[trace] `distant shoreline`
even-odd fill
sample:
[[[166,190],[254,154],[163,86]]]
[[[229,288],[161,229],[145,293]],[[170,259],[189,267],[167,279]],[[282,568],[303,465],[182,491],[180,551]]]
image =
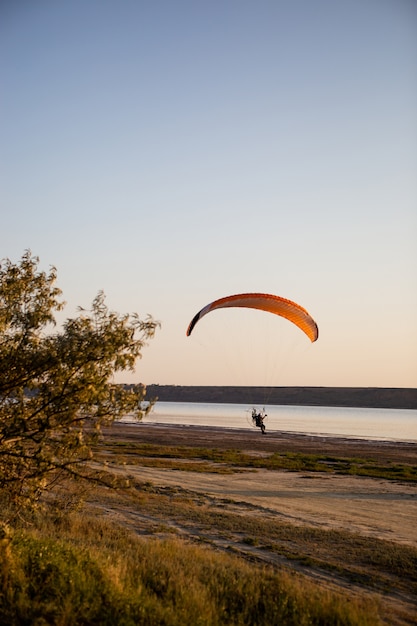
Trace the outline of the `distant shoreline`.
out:
[[[175,402],[224,403],[242,404],[240,403],[279,405],[320,406],[372,408],[409,409],[417,409],[417,389],[413,388],[339,387],[274,387],[212,386],[185,386],[152,384],[147,386],[147,398],[156,398],[160,401]]]

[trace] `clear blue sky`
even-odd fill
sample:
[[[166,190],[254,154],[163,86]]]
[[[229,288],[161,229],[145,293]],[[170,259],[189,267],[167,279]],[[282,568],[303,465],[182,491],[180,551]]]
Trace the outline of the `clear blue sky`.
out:
[[[249,384],[417,387],[417,3],[413,0],[214,0],[210,2],[179,0],[72,0],[68,2],[3,0],[0,7],[1,132],[1,209],[0,256],[18,261],[27,247],[41,259],[42,268],[55,264],[67,304],[66,316],[73,315],[78,305],[87,307],[101,288],[111,309],[121,312],[151,313],[163,326],[144,353],[136,374],[123,380],[165,384]],[[220,296],[247,291],[273,292],[301,303],[315,317],[321,332],[315,345],[289,323],[261,312],[247,318],[241,311],[216,312],[201,321],[190,338],[184,336],[189,321],[201,307]]]

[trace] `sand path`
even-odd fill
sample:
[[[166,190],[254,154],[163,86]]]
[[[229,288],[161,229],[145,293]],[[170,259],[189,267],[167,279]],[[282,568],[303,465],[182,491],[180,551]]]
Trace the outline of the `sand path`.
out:
[[[396,483],[391,481],[321,474],[309,475],[291,472],[260,470],[228,475],[200,473],[132,466],[125,467],[127,471],[141,479],[159,486],[175,486],[220,498],[249,503],[266,510],[283,521],[287,520],[292,523],[314,525],[326,528],[344,529],[365,535],[394,540],[400,543],[417,544],[417,490],[415,486]]]

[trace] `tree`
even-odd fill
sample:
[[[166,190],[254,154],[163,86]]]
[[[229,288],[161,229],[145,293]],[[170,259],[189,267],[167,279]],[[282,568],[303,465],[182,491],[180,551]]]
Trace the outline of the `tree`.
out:
[[[52,266],[47,274],[39,269],[39,259],[26,251],[17,265],[6,259],[0,263],[0,489],[15,502],[36,502],[52,482],[64,477],[88,477],[93,446],[103,426],[111,423],[129,413],[140,419],[147,410],[142,407],[146,389],[140,384],[126,388],[113,382],[115,373],[134,369],[134,365],[147,341],[154,336],[158,323],[149,316],[143,321],[136,315],[120,315],[108,310],[102,291],[96,296],[89,311],[80,308],[78,317],[67,319],[59,332],[55,331],[55,313],[63,308],[60,289],[55,286],[57,271]]]

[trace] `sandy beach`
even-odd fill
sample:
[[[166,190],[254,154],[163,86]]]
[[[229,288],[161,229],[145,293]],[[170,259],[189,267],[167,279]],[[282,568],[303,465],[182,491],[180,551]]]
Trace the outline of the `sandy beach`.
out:
[[[404,571],[415,572],[411,564],[417,556],[417,486],[415,482],[329,472],[272,470],[263,468],[233,467],[226,473],[219,473],[216,462],[197,469],[193,455],[177,460],[175,451],[162,459],[142,455],[143,445],[196,447],[195,456],[204,465],[204,450],[238,450],[254,457],[267,457],[276,452],[326,455],[332,463],[332,458],[366,459],[368,463],[384,466],[417,465],[417,444],[396,442],[311,436],[286,432],[269,431],[264,437],[258,430],[217,428],[196,426],[171,426],[146,423],[130,424],[117,423],[103,432],[111,471],[128,478],[133,488],[130,498],[122,494],[104,495],[90,502],[98,511],[143,536],[167,539],[177,536],[189,542],[202,542],[217,550],[230,551],[246,559],[286,570],[304,576],[339,593],[375,601],[386,624],[404,626],[414,625],[417,611],[416,583]]]
[[[133,474],[158,486],[169,485],[253,505],[278,518],[294,523],[349,530],[365,535],[378,537],[417,546],[417,488],[415,484],[365,477],[329,474],[262,470],[249,470],[229,475],[214,474],[133,466],[125,468]],[[132,425],[117,424],[112,428],[111,438],[160,445],[183,445],[208,448],[237,449],[261,455],[278,451],[323,454],[346,457],[374,458],[395,463],[410,463],[417,466],[417,444],[316,437],[290,433],[270,432],[263,436],[258,431],[201,427],[164,426],[144,423]]]

